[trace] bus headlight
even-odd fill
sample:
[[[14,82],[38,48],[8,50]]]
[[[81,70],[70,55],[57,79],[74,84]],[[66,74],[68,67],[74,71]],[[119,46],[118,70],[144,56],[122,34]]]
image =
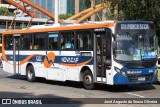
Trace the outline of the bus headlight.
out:
[[[126,77],[126,73],[123,71],[116,67],[114,67],[115,71],[122,74],[122,75]]]
[[[123,71],[121,71],[121,74],[126,77],[126,73]]]

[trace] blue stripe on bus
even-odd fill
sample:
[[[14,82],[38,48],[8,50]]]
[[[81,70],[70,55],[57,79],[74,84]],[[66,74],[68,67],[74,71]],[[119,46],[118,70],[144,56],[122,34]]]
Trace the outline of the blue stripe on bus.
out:
[[[92,57],[86,57],[74,56],[56,56],[54,61],[52,62],[54,63],[69,64],[82,63],[91,59],[92,58],[92,60],[86,65],[93,65],[93,61],[94,62]],[[45,57],[47,56],[45,55],[43,56],[35,56],[31,57],[29,61],[27,62],[43,62]],[[16,61],[22,61],[30,55],[19,55],[19,58],[18,55],[16,55]],[[6,55],[7,60],[9,61],[13,61],[13,55]],[[64,60],[61,59],[64,58]],[[78,58],[78,60],[75,59]],[[76,62],[73,61],[78,61]]]

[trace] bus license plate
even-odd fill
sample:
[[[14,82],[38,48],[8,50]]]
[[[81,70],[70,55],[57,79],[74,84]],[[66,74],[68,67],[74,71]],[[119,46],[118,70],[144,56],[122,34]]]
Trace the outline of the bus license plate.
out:
[[[145,77],[138,77],[138,81],[145,81]]]

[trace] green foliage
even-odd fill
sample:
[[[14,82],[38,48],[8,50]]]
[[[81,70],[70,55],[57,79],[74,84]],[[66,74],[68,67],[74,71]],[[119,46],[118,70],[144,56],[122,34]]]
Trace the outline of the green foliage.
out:
[[[94,2],[96,3],[94,4],[99,4],[110,0],[83,0],[83,5],[85,5],[85,8],[90,8],[91,7],[91,3]]]
[[[70,13],[66,14],[60,14],[59,17],[61,19],[66,19],[72,16],[72,14],[68,14]]]
[[[109,15],[109,18],[112,19],[114,18],[114,13],[113,15],[115,7],[118,3],[118,15],[117,20],[148,20],[153,21],[156,26],[157,34],[158,35],[160,36],[160,0],[111,0],[112,2],[112,4],[110,10],[111,11]]]
[[[91,6],[91,0],[83,0],[83,4],[85,5],[85,8],[90,8]]]
[[[7,10],[7,8],[5,7],[0,7],[0,15],[3,15],[1,16],[5,15],[5,14]],[[6,16],[13,16],[14,14],[10,12],[7,12]]]

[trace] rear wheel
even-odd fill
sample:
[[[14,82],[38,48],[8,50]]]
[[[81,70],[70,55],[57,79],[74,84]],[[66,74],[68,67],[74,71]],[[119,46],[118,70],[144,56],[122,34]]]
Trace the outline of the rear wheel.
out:
[[[83,82],[84,88],[90,90],[94,89],[93,77],[92,73],[88,70],[85,70],[83,74]]]
[[[35,72],[33,66],[29,66],[28,65],[26,74],[27,76],[27,80],[30,82],[34,82],[35,80]]]

